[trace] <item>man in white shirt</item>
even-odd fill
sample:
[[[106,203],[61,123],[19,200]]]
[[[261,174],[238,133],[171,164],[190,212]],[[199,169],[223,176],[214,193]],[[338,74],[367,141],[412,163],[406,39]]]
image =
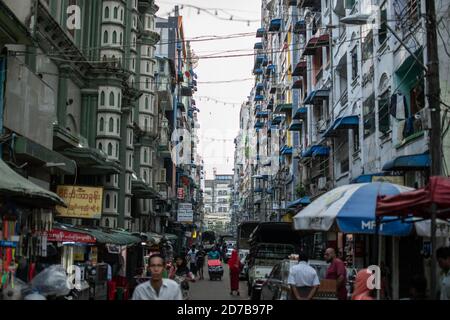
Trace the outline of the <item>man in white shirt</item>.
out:
[[[187,260],[189,261],[190,265],[190,270],[194,275],[196,278],[197,274],[197,256],[198,250],[197,250],[195,245],[192,245],[191,251],[190,249],[187,256]]]
[[[450,300],[450,247],[440,247],[436,252],[437,259],[440,267],[442,270],[442,274],[440,280],[440,300]]]
[[[163,279],[163,273],[165,266],[165,261],[163,257],[159,254],[155,254],[150,257],[149,262],[149,266],[151,273],[151,280],[145,282],[137,286],[134,291],[132,298],[132,300],[182,300],[182,293],[180,287],[176,281],[169,279]]]
[[[299,255],[299,262],[296,266],[291,267],[288,279],[288,283],[291,287],[292,297],[297,300],[311,300],[315,294],[320,284],[319,278],[315,269],[308,265],[308,256],[302,251]]]

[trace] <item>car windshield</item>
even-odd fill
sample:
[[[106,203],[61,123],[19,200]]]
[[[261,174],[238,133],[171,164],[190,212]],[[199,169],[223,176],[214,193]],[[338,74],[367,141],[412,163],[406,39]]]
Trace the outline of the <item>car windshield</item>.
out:
[[[279,260],[284,259],[295,251],[294,247],[293,245],[281,244],[266,244],[262,245],[259,245],[254,251],[254,255],[255,259],[272,259]]]

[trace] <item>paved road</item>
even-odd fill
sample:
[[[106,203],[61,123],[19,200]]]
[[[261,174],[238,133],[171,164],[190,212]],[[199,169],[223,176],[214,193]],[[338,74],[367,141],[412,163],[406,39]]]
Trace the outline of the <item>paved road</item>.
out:
[[[191,300],[248,300],[247,292],[247,288],[246,281],[240,281],[240,296],[237,296],[235,292],[233,296],[230,295],[230,288],[229,271],[228,266],[224,264],[224,275],[221,281],[217,280],[211,281],[208,275],[206,261],[205,263],[204,274],[205,280],[198,280],[190,285],[190,294]]]

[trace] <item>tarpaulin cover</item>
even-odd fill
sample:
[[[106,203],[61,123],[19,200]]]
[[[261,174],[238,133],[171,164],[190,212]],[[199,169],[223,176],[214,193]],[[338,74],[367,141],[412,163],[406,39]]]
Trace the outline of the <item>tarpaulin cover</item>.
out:
[[[10,168],[4,161],[0,159],[0,197],[4,197],[13,200],[26,203],[38,207],[51,207],[57,205],[65,206],[64,202],[58,195],[39,186],[27,179],[23,177]]]
[[[402,216],[411,215],[425,218],[430,216],[431,211],[430,210],[433,203],[437,204],[437,209],[441,210],[450,208],[450,178],[446,177],[435,176],[430,178],[428,185],[424,188],[391,196],[379,197],[377,200],[376,214],[380,216]],[[450,218],[450,211],[442,214],[438,214],[438,218]]]

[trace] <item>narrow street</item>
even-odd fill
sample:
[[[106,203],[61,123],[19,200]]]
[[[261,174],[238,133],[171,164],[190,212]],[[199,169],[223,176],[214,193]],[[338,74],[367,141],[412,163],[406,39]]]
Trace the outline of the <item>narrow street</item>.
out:
[[[204,271],[204,280],[197,280],[195,283],[191,284],[190,291],[190,296],[192,300],[248,300],[246,281],[240,281],[240,297],[235,294],[232,297],[230,294],[230,285],[229,272],[228,265],[224,265],[224,275],[221,281],[217,280],[211,281],[209,279],[206,262],[205,264]]]

